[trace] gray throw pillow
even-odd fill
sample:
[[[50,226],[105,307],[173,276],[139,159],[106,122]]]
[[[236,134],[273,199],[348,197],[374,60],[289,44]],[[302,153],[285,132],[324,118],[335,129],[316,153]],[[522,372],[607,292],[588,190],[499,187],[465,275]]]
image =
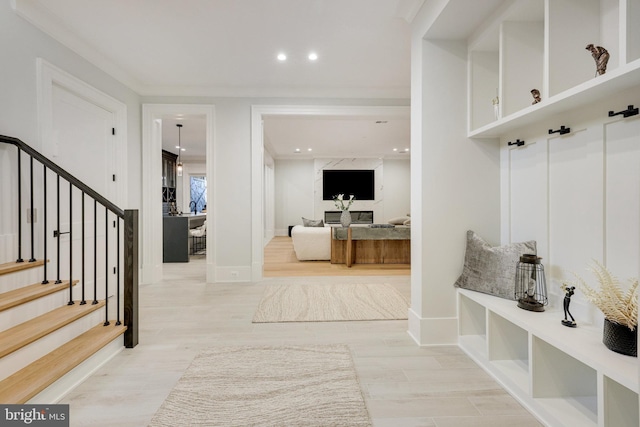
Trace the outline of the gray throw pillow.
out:
[[[324,223],[322,219],[316,220],[307,219],[303,217],[302,216],[303,226],[306,227],[324,227]]]
[[[536,254],[536,241],[530,241],[510,244],[498,247],[492,247],[470,229],[467,233],[466,250],[463,271],[453,286],[457,287],[477,291],[512,300],[515,300],[515,278],[516,266],[522,254]]]

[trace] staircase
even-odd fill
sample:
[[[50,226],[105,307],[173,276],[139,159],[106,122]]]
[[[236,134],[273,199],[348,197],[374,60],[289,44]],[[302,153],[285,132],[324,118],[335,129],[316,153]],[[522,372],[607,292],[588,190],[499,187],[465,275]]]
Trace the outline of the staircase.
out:
[[[12,180],[16,183],[16,192],[11,191],[19,213],[43,211],[44,216],[35,227],[31,218],[18,218],[14,233],[0,235],[0,258],[10,257],[19,261],[0,264],[0,404],[55,403],[109,359],[126,347],[133,348],[137,343],[137,211],[123,211],[20,140],[0,135],[0,155],[12,145],[17,147],[17,166],[0,165],[0,175],[5,181]],[[47,175],[57,180],[56,201],[49,207],[51,198],[47,196]],[[41,163],[40,183],[34,176],[34,160]],[[68,210],[61,212],[60,195],[67,198]],[[68,185],[68,193],[61,193],[60,181]],[[30,259],[22,259],[22,252],[30,252]],[[98,222],[105,234],[98,235]],[[73,211],[81,211],[81,216],[73,217]],[[16,250],[17,258],[7,254]],[[54,242],[46,243],[52,234]],[[61,249],[63,233],[65,249]],[[36,260],[35,253],[44,255]],[[23,194],[24,187],[29,188],[27,194]],[[91,201],[85,204],[85,195]]]

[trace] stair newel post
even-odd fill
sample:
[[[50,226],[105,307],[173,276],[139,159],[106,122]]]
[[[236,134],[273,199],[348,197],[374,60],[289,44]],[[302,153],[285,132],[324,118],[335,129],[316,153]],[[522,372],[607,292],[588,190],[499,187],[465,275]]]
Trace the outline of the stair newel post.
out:
[[[93,298],[92,305],[98,304],[97,297],[97,239],[97,200],[94,199],[94,257],[94,278],[93,282],[94,286],[93,293]]]
[[[47,166],[43,164],[43,262],[44,260],[43,269],[43,279],[41,284],[48,284],[49,282],[47,278],[47,219]]]
[[[81,293],[82,295],[80,305],[86,305],[85,292],[85,193],[86,192],[82,191],[81,196],[81,233],[81,283],[82,281]]]
[[[30,228],[31,233],[30,240],[30,250],[31,254],[29,262],[36,262],[35,256],[34,241],[35,236],[34,229],[35,218],[34,217],[34,188],[33,181],[34,183],[33,172],[33,158],[34,157],[30,156],[30,211],[31,215]]]
[[[117,318],[116,321],[116,325],[121,325],[120,314],[120,218],[116,217],[117,225],[117,229],[116,231],[117,235],[116,250],[117,252],[116,257],[116,261],[117,265],[116,270],[117,275],[116,280],[116,313]]]
[[[56,225],[56,234],[57,239],[56,246],[56,260],[57,258],[56,267],[56,279],[55,283],[57,284],[61,283],[60,274],[60,242],[61,238],[60,227],[60,176],[58,173],[56,176],[56,210],[57,214]]]
[[[73,237],[73,202],[72,204],[73,186],[71,182],[69,184],[69,298],[68,305],[74,305],[73,296]]]
[[[21,183],[22,179],[21,166],[21,150],[18,146],[17,157],[17,171],[18,177],[17,181],[18,187],[18,201],[17,205],[18,213],[18,256],[16,262],[19,263],[24,262],[22,255],[22,221],[21,217],[22,213],[22,200]]]
[[[105,205],[105,319],[104,326],[110,325],[109,318],[108,306],[109,294],[108,285],[109,281],[108,279],[109,275],[109,271],[108,258],[109,260],[108,243],[109,240],[108,235],[108,216],[109,212],[107,207]]]
[[[138,242],[139,234],[138,210],[125,210],[124,217],[124,303],[123,311],[124,313],[124,323],[127,328],[125,332],[124,339],[126,348],[134,348],[138,343],[138,320],[139,316],[138,301],[138,274],[139,270],[138,259],[138,252],[139,246]]]

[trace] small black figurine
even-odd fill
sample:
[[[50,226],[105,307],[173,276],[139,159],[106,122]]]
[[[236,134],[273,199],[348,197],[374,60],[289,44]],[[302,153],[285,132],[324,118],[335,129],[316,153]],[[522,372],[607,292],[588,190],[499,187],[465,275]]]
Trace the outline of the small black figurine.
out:
[[[571,314],[569,310],[570,300],[571,302],[571,296],[574,294],[575,288],[574,286],[569,287],[563,284],[563,290],[565,291],[565,295],[563,304],[564,312],[564,318],[561,322],[564,326],[571,327],[576,327],[576,323],[574,318]],[[570,320],[566,319],[568,315],[572,319]]]

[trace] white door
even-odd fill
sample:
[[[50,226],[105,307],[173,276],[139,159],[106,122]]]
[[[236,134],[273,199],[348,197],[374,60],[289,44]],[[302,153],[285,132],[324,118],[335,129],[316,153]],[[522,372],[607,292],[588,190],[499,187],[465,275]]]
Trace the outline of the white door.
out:
[[[114,165],[116,164],[115,117],[114,113],[80,97],[67,89],[54,84],[52,96],[52,144],[45,148],[49,153],[52,160],[93,189],[111,201],[119,205],[114,178]]]
[[[98,193],[115,204],[120,206],[119,196],[114,178],[116,162],[115,113],[107,110],[66,88],[53,83],[51,98],[51,142],[43,147],[44,155]],[[57,238],[51,238],[53,230],[58,230],[62,233],[59,238],[60,251],[64,260],[69,260],[69,250],[73,251],[73,270],[72,279],[81,281],[79,286],[74,287],[74,300],[80,300],[83,284],[86,292],[85,298],[90,301],[94,298],[93,283],[98,284],[95,297],[100,300],[105,298],[105,278],[109,276],[110,288],[115,279],[113,270],[116,260],[110,250],[110,259],[106,258],[106,247],[115,248],[116,238],[113,222],[116,218],[112,213],[106,219],[104,206],[97,204],[87,195],[84,199],[84,210],[81,191],[76,188],[70,189],[69,183],[65,179],[60,179],[60,225],[57,224],[57,202],[58,194],[55,174],[49,172],[47,198],[49,207],[47,253],[51,260],[47,277],[52,280],[57,278]],[[60,280],[68,280],[71,265],[67,261],[60,264]],[[83,209],[85,214],[84,239],[85,251],[84,255],[85,267],[84,275],[81,267],[83,254],[81,250],[83,228],[82,221]],[[72,240],[70,234],[70,218],[73,225]],[[73,209],[71,217],[69,207],[71,202]]]

